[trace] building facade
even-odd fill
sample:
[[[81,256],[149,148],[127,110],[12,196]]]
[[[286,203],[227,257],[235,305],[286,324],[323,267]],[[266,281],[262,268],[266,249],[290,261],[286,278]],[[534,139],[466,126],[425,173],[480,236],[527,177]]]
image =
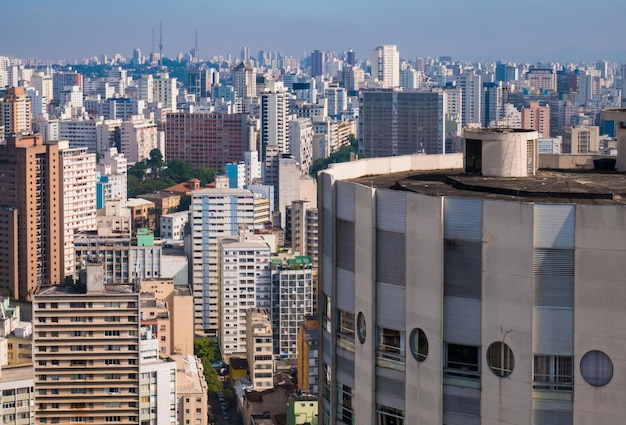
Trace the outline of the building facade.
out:
[[[396,45],[385,45],[375,48],[372,52],[372,69],[371,74],[373,78],[377,79],[383,88],[394,88],[400,86],[400,66],[399,53]]]
[[[619,347],[626,342],[626,333],[621,326],[606,326],[626,319],[622,306],[613,302],[626,296],[618,264],[624,262],[626,211],[620,201],[609,194],[600,205],[595,199],[602,191],[595,186],[598,182],[624,188],[622,177],[584,172],[586,183],[575,199],[570,196],[570,184],[581,180],[570,172],[542,171],[524,178],[464,176],[462,154],[426,157],[381,158],[358,167],[346,164],[320,174],[321,240],[320,339],[320,422],[324,424],[390,423],[401,424],[611,424],[626,417],[621,395],[626,390],[625,367]],[[453,178],[464,185],[433,184]],[[546,189],[545,179],[561,182]],[[541,192],[559,194],[548,199]],[[478,131],[470,137],[479,140]]]

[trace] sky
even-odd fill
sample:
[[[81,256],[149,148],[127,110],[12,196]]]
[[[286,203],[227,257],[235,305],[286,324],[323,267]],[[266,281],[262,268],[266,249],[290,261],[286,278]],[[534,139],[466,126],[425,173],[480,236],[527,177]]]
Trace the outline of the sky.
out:
[[[372,48],[384,44],[396,44],[403,58],[451,56],[460,61],[499,60],[522,62],[556,61],[565,62],[594,61],[601,58],[626,64],[626,0],[527,0],[514,2],[510,0],[317,0],[110,0],[100,1],[68,0],[0,0],[0,56],[50,60],[77,59],[118,53],[129,57],[135,47],[147,55],[152,49],[152,33],[157,52],[159,41],[159,22],[163,21],[163,54],[169,58],[193,48],[197,30],[200,58],[231,54],[237,59],[243,46],[249,47],[253,57],[260,50],[281,52],[299,58],[315,49],[342,52],[352,48],[360,59],[369,59]]]

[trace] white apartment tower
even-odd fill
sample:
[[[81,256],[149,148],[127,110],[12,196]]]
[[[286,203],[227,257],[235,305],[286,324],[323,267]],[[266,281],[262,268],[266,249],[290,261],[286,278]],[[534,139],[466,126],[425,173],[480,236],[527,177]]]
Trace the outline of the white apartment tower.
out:
[[[289,135],[288,130],[289,108],[289,95],[288,90],[284,87],[282,82],[270,81],[261,94],[261,161],[265,163],[266,157],[266,150],[267,146],[277,146],[280,153],[289,153]]]
[[[377,79],[383,88],[392,88],[400,86],[399,53],[396,45],[384,45],[376,48],[372,51],[372,70],[371,72],[372,78]]]
[[[289,121],[289,131],[290,147],[291,153],[300,165],[301,172],[304,174],[308,174],[313,161],[313,142],[314,130],[310,119],[306,118],[297,118]]]
[[[252,191],[239,189],[201,189],[192,193],[190,222],[191,278],[194,300],[194,328],[210,335],[217,336],[220,328],[219,317],[220,310],[219,305],[219,249],[218,236],[237,235],[240,224],[252,226],[254,215],[254,197]]]
[[[74,236],[76,232],[92,230],[96,230],[96,178],[95,174],[96,162],[96,155],[88,152],[87,148],[68,148],[60,147],[62,143],[67,146],[67,142],[59,142],[59,149],[60,165],[62,176],[61,180],[63,187],[62,195],[63,201],[63,242],[64,270],[65,276],[73,276],[76,270],[75,261]]]
[[[157,126],[155,122],[138,115],[133,117],[128,121],[123,121],[121,127],[121,146],[122,152],[130,162],[138,162],[150,158],[150,151],[158,147],[158,137]]]
[[[247,229],[242,226],[238,236],[230,237],[225,237],[220,240],[220,319],[221,323],[220,336],[220,348],[224,356],[229,357],[235,354],[246,354],[248,334],[245,324],[248,310],[252,308],[269,309],[270,305],[270,262],[271,250],[269,245],[261,238],[248,233]]]
[[[97,164],[96,169],[100,172],[101,176],[106,176],[111,188],[109,195],[104,197],[103,201],[117,200],[121,203],[120,207],[126,209],[127,197],[127,160],[123,154],[117,152],[117,148],[112,147],[104,152],[104,155]]]

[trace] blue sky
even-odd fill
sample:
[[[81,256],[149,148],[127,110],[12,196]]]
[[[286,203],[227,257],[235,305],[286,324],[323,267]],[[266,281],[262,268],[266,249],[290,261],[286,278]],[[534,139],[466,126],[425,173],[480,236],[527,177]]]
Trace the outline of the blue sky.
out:
[[[487,60],[536,61],[552,59],[562,61],[592,61],[603,58],[626,64],[626,0],[526,0],[522,2],[506,0],[435,0],[428,2],[420,0],[319,0],[313,1],[291,0],[108,0],[96,2],[80,0],[3,0],[0,16],[0,55],[49,59],[79,58],[118,53],[128,57],[136,46],[146,53],[151,50],[153,29],[158,50],[159,19],[163,21],[164,53],[169,57],[193,47],[195,29],[198,33],[200,55],[203,59],[218,54],[238,56],[242,46],[249,46],[254,57],[259,50],[280,51],[296,57],[315,49],[341,51],[353,48],[359,58],[368,58],[371,48],[383,44],[397,44],[402,57],[450,55],[459,60]]]

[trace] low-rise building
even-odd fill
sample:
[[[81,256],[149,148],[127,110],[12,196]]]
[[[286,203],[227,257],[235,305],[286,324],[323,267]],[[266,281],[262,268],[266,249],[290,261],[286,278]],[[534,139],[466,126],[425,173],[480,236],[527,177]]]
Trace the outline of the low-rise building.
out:
[[[250,377],[253,387],[258,390],[261,390],[273,387],[273,341],[271,323],[266,310],[248,309],[246,320],[247,330],[247,358],[250,371]]]

